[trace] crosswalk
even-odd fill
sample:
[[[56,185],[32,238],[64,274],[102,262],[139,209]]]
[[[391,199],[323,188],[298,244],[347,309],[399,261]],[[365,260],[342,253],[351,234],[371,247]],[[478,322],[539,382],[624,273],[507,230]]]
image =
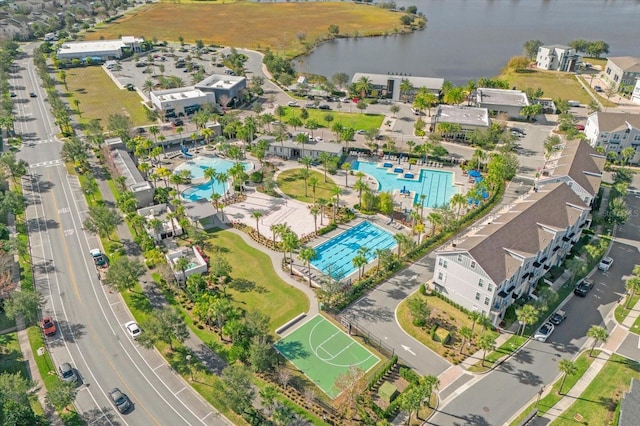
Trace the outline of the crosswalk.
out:
[[[45,167],[52,167],[61,164],[61,160],[50,160],[52,161],[48,161],[37,163],[31,164],[28,166],[32,169],[34,168]]]

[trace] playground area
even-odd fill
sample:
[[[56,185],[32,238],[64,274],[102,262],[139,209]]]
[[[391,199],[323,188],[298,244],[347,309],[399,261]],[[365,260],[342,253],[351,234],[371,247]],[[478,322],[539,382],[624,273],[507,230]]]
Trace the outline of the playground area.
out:
[[[289,360],[325,393],[332,398],[338,397],[340,391],[334,387],[337,378],[354,366],[360,369],[365,373],[376,365],[380,359],[363,346],[322,316],[317,315],[282,339],[274,345],[277,351]]]

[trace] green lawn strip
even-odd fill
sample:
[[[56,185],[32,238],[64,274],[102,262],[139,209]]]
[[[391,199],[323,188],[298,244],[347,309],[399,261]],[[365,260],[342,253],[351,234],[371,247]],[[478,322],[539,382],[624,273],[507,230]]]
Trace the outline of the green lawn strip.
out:
[[[12,332],[3,335],[5,340],[3,347],[2,355],[0,358],[0,372],[12,373],[20,373],[23,377],[28,377],[28,370],[21,351],[17,337],[17,332]]]
[[[335,133],[326,133],[326,128],[330,130],[334,123],[340,123],[342,126],[352,128],[357,131],[361,129],[365,130],[374,129],[379,129],[383,122],[385,116],[381,114],[375,114],[361,113],[352,103],[351,106],[353,112],[347,112],[332,110],[307,109],[309,116],[305,121],[311,119],[320,125],[325,131],[322,137],[328,141],[331,137],[335,138]],[[293,117],[300,117],[301,108],[297,107],[285,107],[285,115],[281,117],[275,114],[276,119],[286,123]],[[349,104],[343,104],[342,110],[347,109]],[[332,120],[328,122],[325,118],[332,115]],[[318,131],[316,130],[313,135],[318,136]]]
[[[590,85],[590,83],[585,76],[578,76],[577,78],[581,79],[587,87],[587,90],[591,92],[591,94],[598,98],[599,102],[601,103],[603,107],[607,108],[608,107],[616,107],[619,105],[609,100],[604,96],[594,90]],[[592,100],[591,98],[587,104],[591,102]]]
[[[319,426],[323,426],[327,424],[324,421],[313,413],[300,406],[283,395],[278,391],[276,398],[277,401],[291,408],[295,413],[300,415],[303,418],[310,421],[314,425]],[[257,376],[254,376],[254,384],[261,390],[270,384],[269,383]]]
[[[640,294],[635,294],[631,299],[627,305],[627,298],[620,304],[616,307],[614,312],[616,321],[621,325],[625,319],[632,310],[640,298]],[[633,328],[630,330],[637,333],[637,329]]]
[[[563,391],[565,395],[580,379],[591,365],[601,351],[597,350],[593,352],[593,357],[589,357],[589,351],[583,352],[575,361],[577,369],[576,374],[567,377],[563,385]],[[562,399],[564,395],[558,395],[559,388],[562,381],[562,376],[558,380],[553,383],[551,389],[545,397],[540,399],[537,407],[539,416],[542,416],[558,402]],[[520,425],[524,418],[536,408],[536,404],[532,403],[513,421],[509,425],[516,426]]]
[[[517,350],[528,340],[527,336],[512,335],[506,342],[494,351],[487,354],[484,368],[481,360],[469,368],[468,371],[473,372],[483,372],[489,370],[496,362],[504,357],[513,353]]]
[[[635,361],[613,354],[599,373],[575,402],[555,421],[550,424],[555,425],[573,425],[578,424],[601,425],[611,424],[616,408],[625,392],[629,390],[631,378],[640,379],[640,364]]]
[[[305,197],[305,190],[304,179],[299,175],[304,168],[303,165],[301,168],[285,170],[278,175],[277,180],[278,188],[288,196],[302,202],[309,203],[314,203],[313,188],[307,184],[307,194]],[[324,171],[320,172],[314,170],[310,170],[310,177],[315,176],[318,181],[315,190],[315,194],[316,200],[321,198],[327,200],[332,199],[333,195],[332,189],[338,186],[328,174],[327,178],[327,182],[324,181]]]
[[[269,256],[257,249],[250,246],[244,242],[241,236],[231,232],[218,230],[210,233],[209,243],[213,246],[223,247],[226,251],[225,258],[233,268],[231,275],[234,282],[227,286],[227,292],[231,297],[234,305],[242,309],[259,311],[270,318],[269,328],[273,332],[277,328],[301,313],[308,311],[310,302],[304,293],[284,281],[277,275]],[[207,252],[208,257],[212,257],[216,254]]]
[[[640,334],[640,315],[634,322],[634,323],[631,328],[630,331],[636,334]]]
[[[86,124],[92,119],[99,119],[105,128],[108,121],[109,116],[115,114],[125,115],[130,119],[133,126],[150,124],[143,108],[142,101],[137,92],[119,89],[99,65],[66,69],[67,97],[72,112],[82,124]],[[77,115],[74,99],[79,101],[80,116]]]

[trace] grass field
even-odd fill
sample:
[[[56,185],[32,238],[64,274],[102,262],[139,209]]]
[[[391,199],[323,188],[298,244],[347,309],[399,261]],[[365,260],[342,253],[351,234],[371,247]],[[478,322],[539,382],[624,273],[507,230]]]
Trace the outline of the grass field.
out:
[[[2,346],[2,356],[0,356],[0,372],[15,373],[21,373],[24,377],[28,377],[28,370],[21,351],[17,337],[17,332],[11,332],[3,335],[5,342]]]
[[[320,315],[317,315],[298,328],[274,345],[278,351],[293,363],[297,368],[301,370],[320,388],[333,399],[339,395],[340,391],[334,387],[337,378],[354,366],[360,369],[365,373],[381,360],[357,342],[344,332]]]
[[[616,408],[624,393],[629,390],[631,378],[640,379],[640,364],[636,361],[613,354],[600,372],[570,408],[562,414],[560,418],[550,424],[555,425],[576,425],[580,424],[599,425],[611,424]]]
[[[304,187],[304,181],[299,174],[302,168],[285,170],[279,174],[277,180],[278,188],[287,195],[299,201],[310,203],[314,203],[314,193],[312,187],[307,184],[307,196],[305,196]],[[315,176],[318,181],[315,191],[315,195],[316,199],[323,198],[321,199],[329,200],[333,198],[332,189],[337,186],[328,174],[326,184],[324,181],[324,173],[312,170],[310,170],[310,176]]]
[[[270,318],[270,330],[274,330],[302,312],[306,312],[309,308],[309,300],[301,291],[293,287],[279,278],[274,269],[271,260],[267,255],[245,243],[239,235],[226,231],[216,231],[211,233],[210,243],[215,246],[224,247],[228,252],[224,255],[233,268],[231,275],[236,284],[230,284],[227,289],[227,293],[231,295],[234,304],[244,309],[260,311]]]
[[[199,39],[206,44],[241,47],[261,50],[268,47],[275,52],[295,56],[304,52],[303,42],[312,43],[327,37],[329,25],[338,25],[340,35],[359,36],[380,35],[408,31],[400,23],[400,15],[380,8],[344,2],[272,3],[239,2],[223,4],[190,4],[158,3],[139,9],[117,22],[99,27],[95,32],[87,33],[86,39],[115,39],[123,35],[132,35],[169,41],[178,41],[181,36],[187,44]]]
[[[330,129],[334,123],[339,123],[345,127],[350,127],[357,131],[361,129],[365,130],[374,129],[379,129],[384,119],[384,115],[374,114],[360,113],[356,107],[352,106],[352,112],[341,112],[334,110],[330,111],[315,109],[308,109],[309,117],[325,129]],[[286,123],[294,116],[300,116],[300,108],[294,107],[285,107],[286,113],[283,117],[277,116],[278,120],[281,120]],[[322,137],[327,140],[332,138],[335,139],[335,133],[324,130],[322,133]],[[332,116],[332,122],[325,119],[328,115]],[[316,130],[313,135],[318,136],[320,133]],[[343,105],[343,110],[348,108]]]
[[[589,351],[584,351],[575,361],[577,370],[575,374],[567,377],[563,385],[563,394],[566,394],[577,382],[583,375],[596,358],[600,351],[594,351],[594,357],[589,357]],[[539,417],[543,415],[564,397],[558,393],[560,385],[562,382],[562,377],[552,384],[552,388],[545,397],[540,399],[537,408]],[[514,426],[519,426],[526,416],[535,408],[535,404],[532,404],[526,409],[509,425]]]
[[[140,96],[135,91],[120,90],[107,75],[99,65],[81,68],[74,68],[66,70],[66,79],[69,93],[72,98],[80,101],[79,107],[81,114],[79,118],[81,123],[86,123],[93,119],[99,119],[105,129],[108,123],[108,117],[113,114],[122,114],[128,116],[134,126],[152,124],[147,120]],[[73,100],[69,99],[70,104],[75,112],[75,107]]]
[[[526,72],[520,73],[510,70],[500,75],[499,78],[508,80],[511,86],[519,90],[524,90],[527,88],[540,88],[544,92],[542,97],[546,98],[570,100],[576,100],[583,104],[588,104],[593,100],[583,88],[572,73],[564,73],[548,71],[530,70]]]

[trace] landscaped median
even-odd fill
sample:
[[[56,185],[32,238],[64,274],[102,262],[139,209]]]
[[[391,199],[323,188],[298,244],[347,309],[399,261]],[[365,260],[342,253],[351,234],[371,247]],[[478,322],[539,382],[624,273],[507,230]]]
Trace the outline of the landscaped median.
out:
[[[538,410],[538,416],[542,416],[557,403],[561,400],[564,396],[581,378],[597,357],[600,351],[593,351],[593,357],[589,356],[589,351],[584,351],[575,361],[576,373],[568,376],[563,382],[562,376],[552,384],[550,390],[544,390],[548,394],[544,397],[539,399],[538,403],[533,403],[523,410],[520,415],[509,424],[512,426],[519,426],[523,420],[531,414],[535,408]],[[563,394],[559,393],[561,383]]]

